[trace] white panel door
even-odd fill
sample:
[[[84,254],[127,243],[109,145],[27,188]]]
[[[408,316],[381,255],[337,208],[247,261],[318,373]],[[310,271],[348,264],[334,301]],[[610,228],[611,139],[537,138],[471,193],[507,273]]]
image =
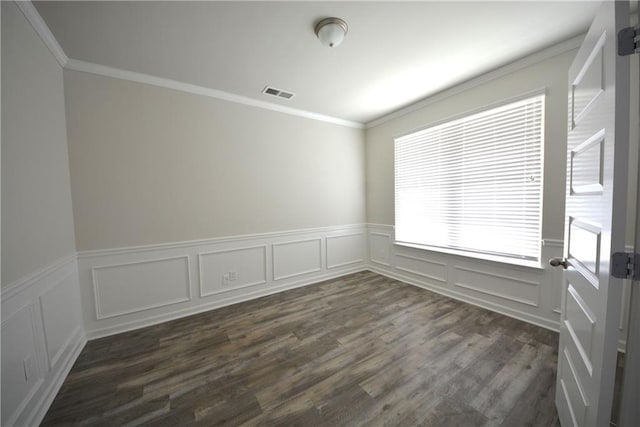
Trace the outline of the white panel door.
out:
[[[624,251],[627,180],[629,85],[629,60],[617,55],[616,37],[618,29],[626,25],[629,18],[628,2],[604,1],[569,71],[569,114],[566,209],[565,214],[565,259],[567,268],[563,277],[563,293],[556,396],[556,404],[562,426],[608,426],[611,414],[618,336],[622,280],[610,277],[610,256],[612,252]]]

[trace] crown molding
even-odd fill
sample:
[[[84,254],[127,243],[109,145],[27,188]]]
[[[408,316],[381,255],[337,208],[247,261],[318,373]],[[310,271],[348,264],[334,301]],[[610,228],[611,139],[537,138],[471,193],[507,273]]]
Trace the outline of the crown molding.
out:
[[[427,97],[422,100],[366,123],[364,127],[368,129],[375,127],[393,119],[398,118],[455,95],[486,83],[542,61],[578,48],[584,38],[584,35],[579,35],[563,42],[559,43],[493,70],[483,74]]]
[[[16,4],[30,24],[53,55],[61,67],[65,67],[69,59],[43,19],[30,0],[25,1],[15,1]]]
[[[67,69],[146,84],[156,86],[227,101],[292,115],[352,128],[363,129],[364,124],[304,110],[297,109],[255,99],[223,91],[155,76],[102,65],[74,59],[69,59],[65,67]]]
[[[296,116],[333,124],[360,129],[364,129],[364,124],[313,112],[284,106],[231,93],[151,75],[129,71],[121,69],[69,58],[64,51],[35,7],[30,0],[14,1],[25,17],[62,67],[68,69],[156,86],[227,101]]]
[[[66,54],[30,0],[15,1],[23,14],[62,67],[72,70],[141,83],[208,97],[305,118],[358,129],[372,128],[391,120],[405,115],[452,96],[529,66],[579,47],[585,35],[580,35],[488,72],[430,96],[422,100],[366,123],[362,123],[343,119],[263,101],[227,92],[147,74],[135,72],[70,58]]]

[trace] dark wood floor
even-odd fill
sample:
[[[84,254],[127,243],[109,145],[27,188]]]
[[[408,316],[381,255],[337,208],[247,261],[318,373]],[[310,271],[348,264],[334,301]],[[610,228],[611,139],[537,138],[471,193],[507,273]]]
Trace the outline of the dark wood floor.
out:
[[[558,334],[371,273],[364,272],[151,327],[88,342],[47,414],[42,425],[167,426],[211,425],[274,425],[335,426],[356,425],[499,426],[559,426],[554,402]]]

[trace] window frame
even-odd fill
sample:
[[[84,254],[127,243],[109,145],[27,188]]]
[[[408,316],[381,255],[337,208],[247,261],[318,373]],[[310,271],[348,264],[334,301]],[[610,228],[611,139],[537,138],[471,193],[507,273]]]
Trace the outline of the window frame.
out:
[[[397,246],[412,248],[494,262],[542,269],[542,240],[544,201],[544,187],[545,167],[544,158],[547,129],[546,117],[547,109],[547,91],[545,87],[495,102],[457,114],[446,117],[395,135],[393,136],[394,158],[394,186],[393,190],[394,200],[394,229],[393,244]],[[411,242],[397,240],[395,231],[397,227],[397,206],[396,202],[397,194],[396,169],[396,148],[397,140],[450,122],[454,122],[474,115],[539,96],[543,96],[540,150],[540,186],[538,239],[537,246],[537,259],[529,259],[502,255],[487,251],[485,252]]]

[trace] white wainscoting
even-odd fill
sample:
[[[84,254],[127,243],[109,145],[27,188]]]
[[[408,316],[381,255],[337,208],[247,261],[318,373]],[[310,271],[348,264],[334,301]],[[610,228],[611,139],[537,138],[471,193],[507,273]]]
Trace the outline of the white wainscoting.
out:
[[[366,250],[366,239],[364,231],[358,233],[330,236],[326,237],[326,251],[327,269],[332,269],[363,262]]]
[[[200,281],[200,296],[204,297],[221,293],[234,289],[263,285],[267,283],[267,245],[253,246],[202,253],[198,254],[198,258]],[[231,281],[232,277],[224,276],[236,272],[236,279]],[[242,271],[239,276],[237,271]]]
[[[229,237],[206,240],[172,243],[140,247],[78,252],[80,286],[85,330],[88,338],[95,338],[110,335],[205,311],[366,269],[366,224],[352,225]]]
[[[272,250],[273,280],[277,281],[320,271],[323,269],[322,246],[322,238],[314,238],[309,239],[290,241],[272,244]]]
[[[86,342],[82,322],[78,283],[78,271],[76,257],[73,253],[2,289],[2,391],[2,426],[38,425],[41,421],[72,366]]]
[[[95,267],[91,269],[92,274],[96,313],[97,320],[133,313],[140,311],[174,304],[191,300],[190,289],[191,284],[189,262],[188,255],[169,258],[156,258],[140,261]],[[126,298],[121,297],[126,294]]]
[[[559,330],[562,273],[558,270],[547,266],[546,260],[555,257],[562,256],[562,241],[543,239],[542,257],[543,263],[541,269],[507,264],[394,245],[394,231],[391,225],[369,224],[367,228],[368,236],[368,266],[371,271],[463,301],[553,330]]]

